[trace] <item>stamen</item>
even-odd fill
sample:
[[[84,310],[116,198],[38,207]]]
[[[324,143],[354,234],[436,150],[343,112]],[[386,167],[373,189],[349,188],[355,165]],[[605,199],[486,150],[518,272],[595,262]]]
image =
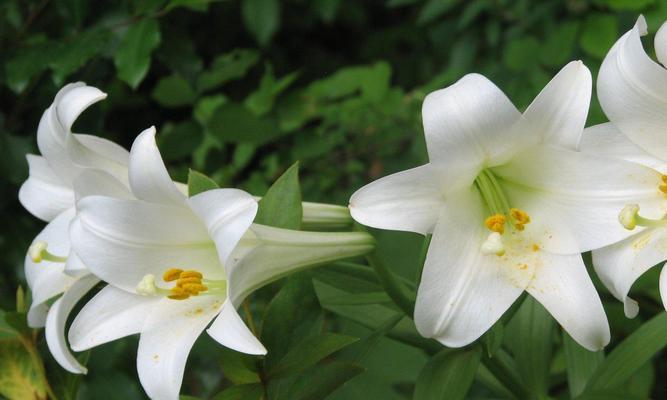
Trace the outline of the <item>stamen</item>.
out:
[[[180,277],[183,272],[183,270],[175,268],[169,268],[163,275],[163,281],[168,282],[176,280]]]
[[[48,245],[45,241],[36,241],[29,247],[28,254],[32,261],[36,263],[39,263],[44,260],[48,261],[57,262],[63,263],[67,261],[68,257],[57,256],[47,251]]]
[[[528,214],[524,211],[517,208],[510,208],[510,216],[512,220],[514,226],[517,230],[522,231],[525,229],[525,224],[530,223],[530,218]]]
[[[667,194],[667,185],[659,185],[659,190],[664,193]]]
[[[193,270],[188,270],[186,271],[181,272],[180,277],[181,279],[185,278],[189,278],[194,277],[202,280],[203,276],[200,272]]]
[[[662,173],[661,178],[662,182],[666,184],[667,184],[667,175],[663,174]]]
[[[501,234],[498,232],[492,232],[487,238],[481,247],[481,252],[484,254],[494,254],[498,256],[501,256],[505,254],[504,244],[503,243]]]
[[[504,234],[504,225],[506,221],[505,215],[501,214],[495,214],[485,219],[484,223],[487,228],[493,232],[500,234]]]

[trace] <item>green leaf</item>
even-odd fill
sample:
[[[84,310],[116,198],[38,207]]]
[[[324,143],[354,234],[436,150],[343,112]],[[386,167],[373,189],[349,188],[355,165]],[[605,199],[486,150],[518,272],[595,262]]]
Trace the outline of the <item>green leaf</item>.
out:
[[[580,44],[583,50],[590,55],[602,60],[618,37],[618,20],[616,16],[599,14],[589,16],[584,22],[583,29],[580,39]]]
[[[580,25],[576,20],[571,22],[566,22],[556,27],[554,31],[550,33],[541,47],[539,54],[540,61],[545,65],[555,67],[561,66],[570,60],[575,48],[575,44]]]
[[[324,358],[345,347],[357,341],[358,338],[332,333],[325,333],[318,335],[309,337],[296,344],[293,349],[282,358],[268,373],[269,377],[273,379],[291,375],[302,371],[314,365]]]
[[[624,391],[614,390],[605,390],[603,391],[598,391],[589,393],[585,393],[575,398],[577,400],[646,400],[645,397],[638,396],[634,396],[630,395]]]
[[[161,39],[159,25],[156,19],[145,18],[130,27],[122,38],[114,57],[114,61],[118,74],[119,78],[129,84],[132,88],[136,88],[145,77],[149,69],[151,61],[151,53],[159,44]]]
[[[591,377],[586,388],[586,392],[593,392],[622,386],[636,371],[667,345],[667,313],[661,313],[640,327],[618,345],[598,367]]]
[[[165,161],[169,161],[181,159],[190,156],[199,146],[203,140],[203,133],[200,125],[190,119],[176,124],[168,123],[161,129],[161,133],[158,137],[159,146],[162,157]]]
[[[286,398],[296,400],[320,400],[325,398],[346,382],[364,371],[365,369],[357,365],[340,362],[333,362],[309,370],[298,378],[290,388]]]
[[[16,340],[0,340],[0,395],[12,400],[27,399],[46,399],[46,386],[43,376],[20,341]]]
[[[198,194],[206,191],[216,189],[220,186],[213,180],[207,176],[201,173],[191,169],[190,168],[188,176],[188,196],[191,197]]]
[[[183,106],[190,105],[196,100],[197,95],[194,90],[186,80],[178,75],[172,75],[161,79],[160,79],[151,94],[151,97],[164,107],[174,108]]]
[[[574,341],[567,333],[563,331],[563,345],[567,370],[568,384],[571,397],[575,397],[581,394],[584,390],[589,379],[595,370],[604,360],[604,351],[592,352],[584,348]]]
[[[425,366],[422,370],[417,380],[413,400],[437,400],[464,399],[473,381],[481,359],[482,349],[478,346],[471,347],[473,348],[456,350],[444,349],[434,356]]]
[[[517,71],[523,71],[530,70],[536,67],[538,60],[536,56],[539,53],[541,46],[540,42],[534,37],[523,37],[510,41],[506,46],[503,55],[503,59],[504,63],[509,69]]]
[[[501,346],[503,342],[504,334],[504,329],[502,321],[497,321],[491,328],[488,332],[484,335],[483,340],[487,353],[488,357],[492,357],[495,353]]]
[[[265,368],[270,371],[297,343],[321,330],[320,307],[314,292],[311,279],[304,272],[290,276],[284,286],[270,302],[263,321],[260,338],[262,343],[266,346],[268,353],[264,360]]]
[[[215,112],[207,124],[209,131],[221,140],[228,142],[239,143],[247,143],[262,144],[270,141],[278,137],[281,133],[273,120],[266,118],[260,118],[238,103],[228,102],[219,107]]]
[[[26,87],[32,78],[46,69],[53,56],[53,50],[54,44],[50,42],[46,42],[23,48],[18,51],[14,57],[7,61],[5,66],[7,86],[16,93],[21,93]]]
[[[595,3],[602,6],[607,6],[613,10],[618,11],[624,11],[628,10],[635,11],[640,11],[645,9],[654,4],[655,4],[655,0],[594,0],[594,4]]]
[[[288,87],[297,77],[298,73],[292,73],[280,79],[276,80],[271,66],[267,64],[266,70],[260,82],[260,85],[258,89],[247,97],[244,102],[245,107],[257,115],[260,116],[269,112],[272,108],[276,97]]]
[[[507,335],[512,352],[516,361],[518,371],[530,393],[546,396],[549,386],[549,375],[553,344],[554,320],[541,304],[531,297],[527,297],[510,323],[507,327]]]
[[[54,53],[54,57],[48,65],[53,71],[52,77],[55,84],[60,86],[68,76],[82,67],[92,58],[105,49],[111,37],[110,32],[104,29],[96,28],[77,34],[71,42],[61,42]]]
[[[221,356],[221,368],[226,378],[234,384],[236,385],[240,385],[252,383],[260,383],[260,378],[257,369],[257,360],[255,356],[250,355],[238,352],[234,350],[223,347],[220,348]]]
[[[20,329],[18,329],[10,322],[12,313],[8,313],[3,310],[0,310],[0,340],[11,339],[15,339],[19,337],[22,333]]]
[[[259,202],[259,206],[255,220],[256,223],[288,229],[293,229],[297,230],[300,228],[303,214],[302,202],[298,171],[299,167],[298,161],[285,171],[275,182],[269,189]]]
[[[215,395],[211,400],[261,400],[263,395],[263,388],[261,384],[257,383],[253,383],[251,384],[247,384],[235,386],[229,388]]]
[[[197,80],[197,89],[203,92],[217,87],[227,82],[241,78],[246,74],[248,70],[256,64],[259,60],[259,54],[256,50],[240,49],[236,49],[228,53],[217,56],[211,64],[207,71],[202,72]]]
[[[242,17],[245,26],[259,44],[263,47],[269,43],[272,37],[278,29],[280,21],[280,4],[279,0],[243,0],[241,5]]]
[[[462,0],[428,0],[421,9],[417,19],[417,24],[421,25],[425,25],[437,19],[443,15],[448,11],[459,4]]]

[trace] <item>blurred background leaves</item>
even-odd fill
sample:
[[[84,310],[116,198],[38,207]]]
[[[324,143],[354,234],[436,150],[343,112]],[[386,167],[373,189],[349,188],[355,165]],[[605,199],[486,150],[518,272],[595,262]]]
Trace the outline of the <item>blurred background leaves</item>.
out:
[[[141,130],[157,125],[159,146],[175,180],[187,181],[189,167],[206,174],[222,186],[236,186],[260,196],[297,160],[300,180],[291,174],[282,179],[296,184],[304,200],[345,204],[353,190],[378,177],[423,163],[426,159],[420,116],[421,101],[428,92],[449,85],[470,71],[485,74],[502,88],[520,109],[525,107],[563,64],[580,58],[595,74],[610,45],[643,13],[653,34],[667,16],[667,2],[660,0],[301,0],[150,0],[146,1],[6,0],[0,3],[0,204],[4,225],[1,232],[0,317],[0,395],[11,398],[44,398],[49,390],[64,399],[143,398],[134,367],[136,337],[104,345],[87,354],[90,374],[82,379],[63,372],[48,355],[41,332],[30,330],[20,323],[26,299],[15,295],[19,283],[25,285],[22,264],[26,249],[43,224],[24,211],[17,200],[17,190],[28,174],[24,154],[37,152],[35,134],[39,118],[63,83],[82,80],[110,94],[107,100],[85,112],[73,129],[110,138],[127,147]],[[603,367],[603,355],[586,353],[557,328],[539,305],[526,301],[508,325],[494,327],[483,349],[473,347],[446,355],[436,343],[422,339],[386,296],[371,270],[352,264],[341,263],[289,278],[259,291],[246,306],[270,352],[264,360],[223,349],[204,334],[197,343],[188,364],[182,393],[215,399],[304,398],[371,399],[441,398],[443,394],[429,389],[430,381],[455,381],[474,398],[510,397],[513,390],[498,382],[484,365],[476,369],[482,352],[510,365],[518,383],[535,395],[565,398],[582,395],[590,376],[596,381],[616,370]],[[662,309],[657,288],[657,271],[651,271],[634,287],[633,294],[643,305],[637,321],[624,319],[621,305],[600,287],[617,344]],[[408,233],[376,232],[383,260],[413,288],[416,281],[422,238]],[[667,362],[649,356],[634,357],[635,366],[615,383],[625,398],[667,397],[667,385],[654,378],[667,372]],[[606,120],[594,98],[588,124]],[[516,332],[534,332],[534,341],[516,343]],[[648,333],[655,353],[665,345]],[[299,309],[286,320],[273,315]],[[472,368],[453,368],[450,362],[458,360]],[[608,357],[618,364],[624,355]],[[55,386],[46,387],[44,373]],[[289,332],[288,338],[279,338],[277,332]]]

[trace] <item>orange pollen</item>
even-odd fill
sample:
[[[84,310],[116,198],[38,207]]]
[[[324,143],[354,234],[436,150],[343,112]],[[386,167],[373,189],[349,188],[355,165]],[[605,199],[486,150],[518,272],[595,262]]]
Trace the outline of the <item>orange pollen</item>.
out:
[[[178,279],[181,275],[183,271],[183,270],[175,268],[169,268],[163,275],[163,280],[166,282],[174,281]]]
[[[667,185],[660,185],[659,188],[660,191],[666,194],[667,194]]]
[[[484,223],[487,228],[492,231],[502,234],[504,233],[504,225],[506,221],[505,215],[501,214],[496,214],[487,218]]]
[[[535,252],[540,250],[540,249],[539,245],[535,244],[532,245],[532,250],[535,251]]]
[[[510,211],[510,215],[515,225],[524,225],[530,222],[530,218],[528,214],[524,211],[516,208],[511,208]]]
[[[661,178],[662,182],[666,184],[667,184],[667,175],[663,174],[662,173]]]

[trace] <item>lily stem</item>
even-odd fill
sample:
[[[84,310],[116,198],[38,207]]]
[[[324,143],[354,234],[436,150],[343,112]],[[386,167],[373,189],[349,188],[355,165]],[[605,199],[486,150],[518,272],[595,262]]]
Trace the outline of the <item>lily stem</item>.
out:
[[[389,270],[386,266],[379,258],[375,250],[365,256],[368,262],[375,271],[380,282],[383,288],[392,300],[407,316],[411,318],[413,317],[415,302],[414,297],[401,281],[398,280],[396,275]]]

